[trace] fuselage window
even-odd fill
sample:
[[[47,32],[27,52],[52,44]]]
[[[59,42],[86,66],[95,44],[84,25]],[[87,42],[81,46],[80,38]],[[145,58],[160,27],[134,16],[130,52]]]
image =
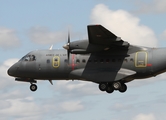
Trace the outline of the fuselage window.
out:
[[[54,61],[58,61],[57,57],[56,59],[55,57]]]
[[[35,55],[28,55],[24,57],[21,59],[24,61],[35,61],[36,59]]]
[[[66,59],[63,61],[66,63],[69,61]]]
[[[35,61],[36,59],[34,55],[31,55],[30,57],[30,61]]]
[[[95,59],[94,62],[97,63],[97,59]]]
[[[123,60],[120,58],[119,57],[118,62],[121,62]]]
[[[130,61],[133,62],[134,62],[133,58],[131,58]]]
[[[116,62],[116,60],[114,59],[112,59],[112,62]]]
[[[78,59],[75,61],[78,63],[80,63],[80,60]]]
[[[29,61],[30,59],[29,55],[28,57],[27,55],[25,58],[25,61]]]
[[[105,61],[102,59],[99,61],[102,63]]]
[[[110,59],[106,59],[106,63],[109,63],[110,61]]]
[[[128,60],[126,59],[124,59],[124,62],[128,62]]]
[[[89,58],[88,62],[92,62]]]
[[[47,63],[50,63],[50,61],[51,60],[47,59]]]
[[[84,59],[81,61],[84,63],[87,61]]]

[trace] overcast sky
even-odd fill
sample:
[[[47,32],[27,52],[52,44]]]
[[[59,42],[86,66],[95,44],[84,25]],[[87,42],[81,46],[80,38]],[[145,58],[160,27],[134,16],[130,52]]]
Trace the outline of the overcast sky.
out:
[[[83,0],[85,1],[74,0],[70,1],[62,0],[58,2],[55,0],[23,0],[1,0],[0,3],[0,82],[0,119],[7,120],[50,120],[54,119],[59,120],[121,120],[166,120],[166,73],[149,79],[137,80],[127,83],[129,89],[123,94],[116,91],[112,94],[108,94],[99,90],[97,84],[78,81],[53,81],[54,85],[52,85],[47,81],[39,81],[37,84],[39,89],[35,92],[31,92],[29,88],[30,84],[28,83],[15,82],[13,78],[8,76],[6,72],[9,67],[30,51],[38,49],[48,49],[53,44],[55,49],[61,49],[67,40],[68,29],[71,35],[71,41],[87,38],[87,25],[92,24],[100,24],[102,25],[124,40],[132,44],[151,47],[166,47],[166,0],[140,0],[139,2],[135,0],[90,0]]]

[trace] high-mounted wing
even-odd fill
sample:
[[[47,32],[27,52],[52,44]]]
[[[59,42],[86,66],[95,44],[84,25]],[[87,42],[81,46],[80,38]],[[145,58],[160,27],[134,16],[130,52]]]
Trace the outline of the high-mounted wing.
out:
[[[114,46],[112,45],[117,46],[115,45],[120,46],[124,46],[128,47],[129,45],[129,43],[124,41],[120,38],[118,37],[114,34],[102,26],[100,25],[90,25],[86,28],[88,28],[88,31],[89,43],[97,45],[108,46]]]
[[[89,41],[88,40],[84,40],[74,41],[67,44],[62,47],[66,49],[71,52],[69,53],[80,54],[86,54],[106,51],[110,49],[111,48],[113,49],[118,47],[119,51],[122,47],[124,49],[128,49],[130,45],[129,44],[129,43],[124,41],[119,37],[118,37],[114,34],[102,26],[100,25],[89,25],[88,27],[87,25]]]

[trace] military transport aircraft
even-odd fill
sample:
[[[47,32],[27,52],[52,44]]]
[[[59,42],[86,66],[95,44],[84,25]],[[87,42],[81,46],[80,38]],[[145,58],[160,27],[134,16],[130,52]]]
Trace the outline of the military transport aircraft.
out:
[[[151,48],[132,45],[118,37],[102,26],[100,25],[87,25],[88,33],[88,40],[82,40],[70,42],[70,35],[68,35],[68,43],[60,50],[51,48],[47,50],[36,50],[29,53],[20,59],[19,61],[9,68],[8,73],[11,76],[15,77],[16,81],[30,82],[30,91],[37,91],[37,85],[33,83],[37,83],[37,80],[48,80],[52,84],[52,80],[80,80],[93,82],[99,84],[99,89],[108,93],[112,93],[114,90],[118,90],[121,92],[125,92],[127,89],[126,83],[131,81],[135,79],[142,79],[155,76],[166,71],[166,48]]]

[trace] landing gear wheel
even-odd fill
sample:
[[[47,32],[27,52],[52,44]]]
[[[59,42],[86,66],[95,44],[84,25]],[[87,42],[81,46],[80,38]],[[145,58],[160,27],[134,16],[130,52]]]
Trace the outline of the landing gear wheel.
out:
[[[121,86],[119,90],[122,94],[123,93],[127,90],[127,88],[126,84],[121,84]]]
[[[99,85],[99,89],[102,91],[106,91],[107,87],[107,83],[100,83]]]
[[[106,90],[107,93],[113,93],[114,92],[114,88],[112,86],[108,86]]]
[[[113,86],[115,90],[119,90],[121,87],[121,83],[119,82],[114,82],[112,86]]]
[[[35,91],[37,90],[37,85],[33,84],[30,85],[30,90],[34,92]]]

